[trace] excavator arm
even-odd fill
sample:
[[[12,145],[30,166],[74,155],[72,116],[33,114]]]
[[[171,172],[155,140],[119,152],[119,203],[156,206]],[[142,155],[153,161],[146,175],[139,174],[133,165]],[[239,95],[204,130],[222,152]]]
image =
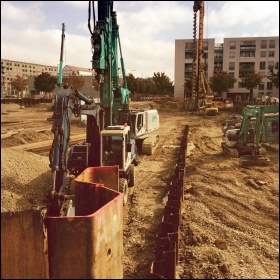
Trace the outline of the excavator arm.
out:
[[[70,86],[66,84],[60,89],[56,95],[54,106],[54,110],[53,123],[51,131],[53,132],[54,136],[52,146],[49,153],[50,167],[53,173],[53,178],[52,193],[63,193],[65,190],[66,177],[68,172],[67,165],[67,154],[70,137],[71,119],[72,113],[76,116],[80,116],[81,112],[82,106],[80,101],[84,101],[85,105],[91,105],[90,112],[91,115],[95,115],[93,112],[97,111],[97,107],[94,103],[94,101],[88,98]]]

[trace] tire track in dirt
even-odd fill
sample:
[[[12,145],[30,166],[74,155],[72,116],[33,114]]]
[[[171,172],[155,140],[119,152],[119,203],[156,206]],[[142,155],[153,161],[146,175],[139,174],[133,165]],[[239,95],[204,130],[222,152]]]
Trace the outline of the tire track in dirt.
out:
[[[231,158],[221,152],[218,138],[213,134],[209,133],[207,137],[203,136],[212,130],[210,123],[208,129],[201,126],[191,128],[190,141],[194,141],[196,148],[187,160],[186,177],[186,190],[182,223],[182,237],[180,241],[180,255],[181,277],[190,279],[229,278],[278,278],[277,264],[279,259],[278,240],[278,233],[275,229],[279,227],[278,207],[277,203],[279,192],[273,179],[275,167],[249,167],[243,168],[239,166],[239,160]],[[248,179],[266,182],[258,189],[253,189],[248,183]],[[226,248],[221,249],[214,244],[218,240],[224,240]]]
[[[185,116],[171,119],[168,121],[161,121],[165,125],[161,127],[159,145],[153,155],[139,155],[140,164],[136,168],[136,182],[133,195],[130,197],[129,202],[124,212],[124,279],[146,279],[150,278],[150,273],[151,265],[155,258],[156,235],[160,232],[160,228],[163,215],[164,207],[163,199],[166,195],[168,191],[168,184],[173,173],[177,158],[180,144],[186,122]],[[142,261],[138,262],[141,254]]]

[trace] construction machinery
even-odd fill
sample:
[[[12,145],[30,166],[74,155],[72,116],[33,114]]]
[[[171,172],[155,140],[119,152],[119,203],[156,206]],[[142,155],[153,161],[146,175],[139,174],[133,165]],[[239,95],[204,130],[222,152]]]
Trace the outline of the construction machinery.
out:
[[[123,279],[123,206],[127,201],[128,188],[133,186],[135,182],[135,171],[134,167],[137,163],[137,142],[145,144],[148,132],[152,133],[158,129],[159,120],[157,111],[134,111],[129,108],[129,91],[126,86],[125,71],[122,61],[123,84],[119,80],[117,52],[118,26],[116,22],[116,14],[113,10],[113,1],[98,1],[98,20],[94,25],[92,36],[93,55],[92,64],[97,73],[97,78],[100,84],[100,103],[97,103],[69,85],[63,84],[55,96],[52,130],[54,136],[53,141],[49,154],[50,166],[53,176],[53,181],[50,190],[50,205],[45,209],[34,209],[1,215],[5,230],[4,234],[5,240],[1,275],[8,279],[29,279],[33,278],[68,279]],[[86,137],[84,142],[69,148],[72,113],[76,116],[86,115]],[[16,269],[10,269],[10,260],[14,260]]]
[[[212,102],[213,106],[218,108],[220,111],[220,109],[223,110],[233,109],[233,100],[229,98],[215,97],[212,100]]]
[[[240,158],[246,162],[259,163],[262,161],[266,163],[270,160],[264,157],[265,150],[261,145],[265,143],[274,143],[279,142],[279,107],[275,105],[266,105],[262,106],[246,106],[243,110],[240,128],[225,129],[225,140],[221,142],[221,146],[224,152],[233,157]]]
[[[59,90],[62,86],[63,70],[63,53],[64,49],[65,33],[65,25],[66,24],[62,23],[62,27],[61,44],[60,57],[58,73],[58,78],[57,83]],[[54,117],[54,112],[53,115],[46,119],[49,121],[53,121]],[[52,99],[52,110],[54,110],[54,103],[55,99]]]
[[[157,110],[133,110],[129,108],[129,96],[130,92],[127,87],[124,64],[122,56],[116,14],[113,10],[113,1],[97,1],[98,19],[96,23],[94,14],[94,30],[91,30],[91,7],[94,13],[94,3],[90,1],[88,25],[91,35],[92,53],[92,67],[95,71],[100,90],[100,103],[98,104],[69,85],[65,85],[57,92],[54,109],[54,117],[52,129],[54,136],[53,144],[49,154],[50,164],[54,177],[51,193],[52,205],[51,210],[58,215],[64,215],[71,212],[69,209],[75,202],[68,199],[71,188],[71,178],[79,176],[87,167],[119,166],[119,174],[118,191],[123,193],[124,205],[127,203],[129,188],[134,186],[135,180],[135,167],[138,163],[137,159],[138,153],[152,154],[159,141],[158,134],[153,132],[159,129],[159,116]],[[75,116],[86,115],[86,137],[85,141],[69,148],[71,117],[73,112]],[[120,52],[121,67],[118,66],[118,48]],[[81,101],[85,102],[82,106]]]
[[[203,58],[206,54],[203,49],[203,39],[204,17],[204,1],[194,1],[193,9],[194,13],[193,30],[193,57],[192,80],[192,94],[193,100],[190,106],[190,111],[198,111],[199,114],[204,116],[211,115],[218,115],[218,108],[213,106],[212,100],[214,96],[207,79],[205,73],[205,69],[206,65],[203,64]],[[197,18],[197,13],[199,10],[199,36],[198,43],[196,38]],[[195,63],[197,59],[197,64]]]

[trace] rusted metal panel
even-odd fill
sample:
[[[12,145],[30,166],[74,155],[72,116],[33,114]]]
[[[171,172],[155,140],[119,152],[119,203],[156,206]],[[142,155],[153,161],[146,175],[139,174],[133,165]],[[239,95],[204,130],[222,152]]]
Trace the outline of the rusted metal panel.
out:
[[[40,210],[24,210],[26,211],[10,212],[5,212],[1,213],[1,279],[49,279],[48,260],[47,251],[46,234],[43,221],[44,213]]]
[[[152,263],[150,274],[152,279],[175,279],[176,277],[176,253],[175,242],[171,241],[169,237],[159,236],[158,234],[157,239],[157,247],[158,251],[157,251],[159,259],[158,259]]]
[[[50,274],[51,278],[62,279],[102,279],[123,278],[123,201],[122,194],[106,187],[100,184],[86,182],[93,172],[90,167],[75,179],[75,216],[61,217],[48,217],[48,230],[50,269]],[[88,175],[83,173],[89,172]]]
[[[89,167],[76,178],[75,181],[79,182],[96,183],[100,183],[104,185],[104,186],[113,190],[118,191],[119,179],[119,170],[118,166],[104,166],[100,167]]]
[[[184,199],[185,181],[184,183],[185,171],[185,158],[187,150],[187,139],[189,130],[189,126],[187,124],[184,131],[178,156],[177,163],[174,168],[174,172],[172,182],[171,182],[163,218],[162,219],[162,228],[161,233],[156,236],[156,261],[153,262],[151,268],[150,275],[152,279],[176,279],[176,265],[178,265],[179,259],[179,243],[181,219],[181,206]]]

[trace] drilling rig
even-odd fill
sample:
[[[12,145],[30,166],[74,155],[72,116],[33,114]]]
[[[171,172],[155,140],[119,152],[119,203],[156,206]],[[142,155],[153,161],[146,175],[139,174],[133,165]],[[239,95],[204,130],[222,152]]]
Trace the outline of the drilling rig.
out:
[[[203,49],[203,39],[204,17],[204,1],[194,1],[193,10],[194,14],[193,29],[193,56],[192,79],[192,95],[193,101],[190,107],[193,112],[198,110],[199,114],[208,115],[218,115],[218,108],[213,108],[212,102],[213,94],[205,74],[205,69],[206,65],[203,64],[203,58],[206,54]],[[197,13],[199,10],[199,38],[197,43],[197,36],[196,32],[197,28]]]

